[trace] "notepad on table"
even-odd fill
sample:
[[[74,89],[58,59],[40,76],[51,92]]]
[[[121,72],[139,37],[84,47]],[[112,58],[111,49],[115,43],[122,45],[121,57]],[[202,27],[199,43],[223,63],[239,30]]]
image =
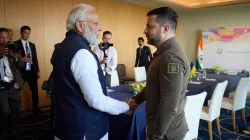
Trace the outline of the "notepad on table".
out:
[[[109,92],[113,92],[115,90],[109,89],[106,90]]]
[[[237,75],[239,73],[235,72],[228,72],[225,74],[230,75]]]
[[[215,79],[204,79],[207,81],[218,81]]]
[[[199,82],[191,81],[188,83],[193,84],[201,84],[203,82]]]

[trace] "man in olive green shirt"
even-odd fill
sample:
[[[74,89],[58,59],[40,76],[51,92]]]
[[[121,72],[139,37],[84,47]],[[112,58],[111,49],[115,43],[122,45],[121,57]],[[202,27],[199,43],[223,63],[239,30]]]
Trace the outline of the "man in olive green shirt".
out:
[[[188,130],[187,123],[185,118],[184,107],[184,101],[188,82],[189,68],[189,63],[184,51],[177,41],[175,37],[175,32],[177,24],[177,15],[171,8],[167,7],[162,7],[150,11],[147,15],[148,18],[146,27],[144,33],[148,40],[148,44],[154,45],[157,49],[154,55],[154,59],[152,60],[147,73],[147,84],[145,92],[146,108],[147,132],[147,138],[150,140],[182,140]]]

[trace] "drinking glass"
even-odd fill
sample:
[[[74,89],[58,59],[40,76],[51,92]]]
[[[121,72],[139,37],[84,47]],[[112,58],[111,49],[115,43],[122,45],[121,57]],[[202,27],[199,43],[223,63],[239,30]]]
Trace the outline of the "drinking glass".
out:
[[[203,70],[202,77],[204,79],[206,79],[206,70]]]

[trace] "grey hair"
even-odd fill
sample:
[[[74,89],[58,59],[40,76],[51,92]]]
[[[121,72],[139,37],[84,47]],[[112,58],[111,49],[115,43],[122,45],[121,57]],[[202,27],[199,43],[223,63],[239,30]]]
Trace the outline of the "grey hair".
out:
[[[87,19],[88,14],[86,14],[90,11],[96,10],[95,9],[95,8],[89,5],[85,4],[80,4],[76,6],[70,11],[70,12],[67,19],[66,24],[66,29],[69,30],[74,30],[76,26],[75,27],[75,23],[79,20],[86,21]]]

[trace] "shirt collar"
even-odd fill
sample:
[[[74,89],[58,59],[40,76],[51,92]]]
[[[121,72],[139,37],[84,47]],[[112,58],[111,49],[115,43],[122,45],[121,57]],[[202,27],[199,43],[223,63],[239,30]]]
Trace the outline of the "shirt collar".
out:
[[[24,44],[28,43],[28,41],[26,41],[22,39],[21,38],[21,42]]]
[[[175,37],[171,37],[173,38],[170,38],[167,40],[158,48],[154,54],[154,56],[156,56],[163,52],[164,50],[169,48],[171,45],[172,44],[174,44],[172,43],[177,41]]]

